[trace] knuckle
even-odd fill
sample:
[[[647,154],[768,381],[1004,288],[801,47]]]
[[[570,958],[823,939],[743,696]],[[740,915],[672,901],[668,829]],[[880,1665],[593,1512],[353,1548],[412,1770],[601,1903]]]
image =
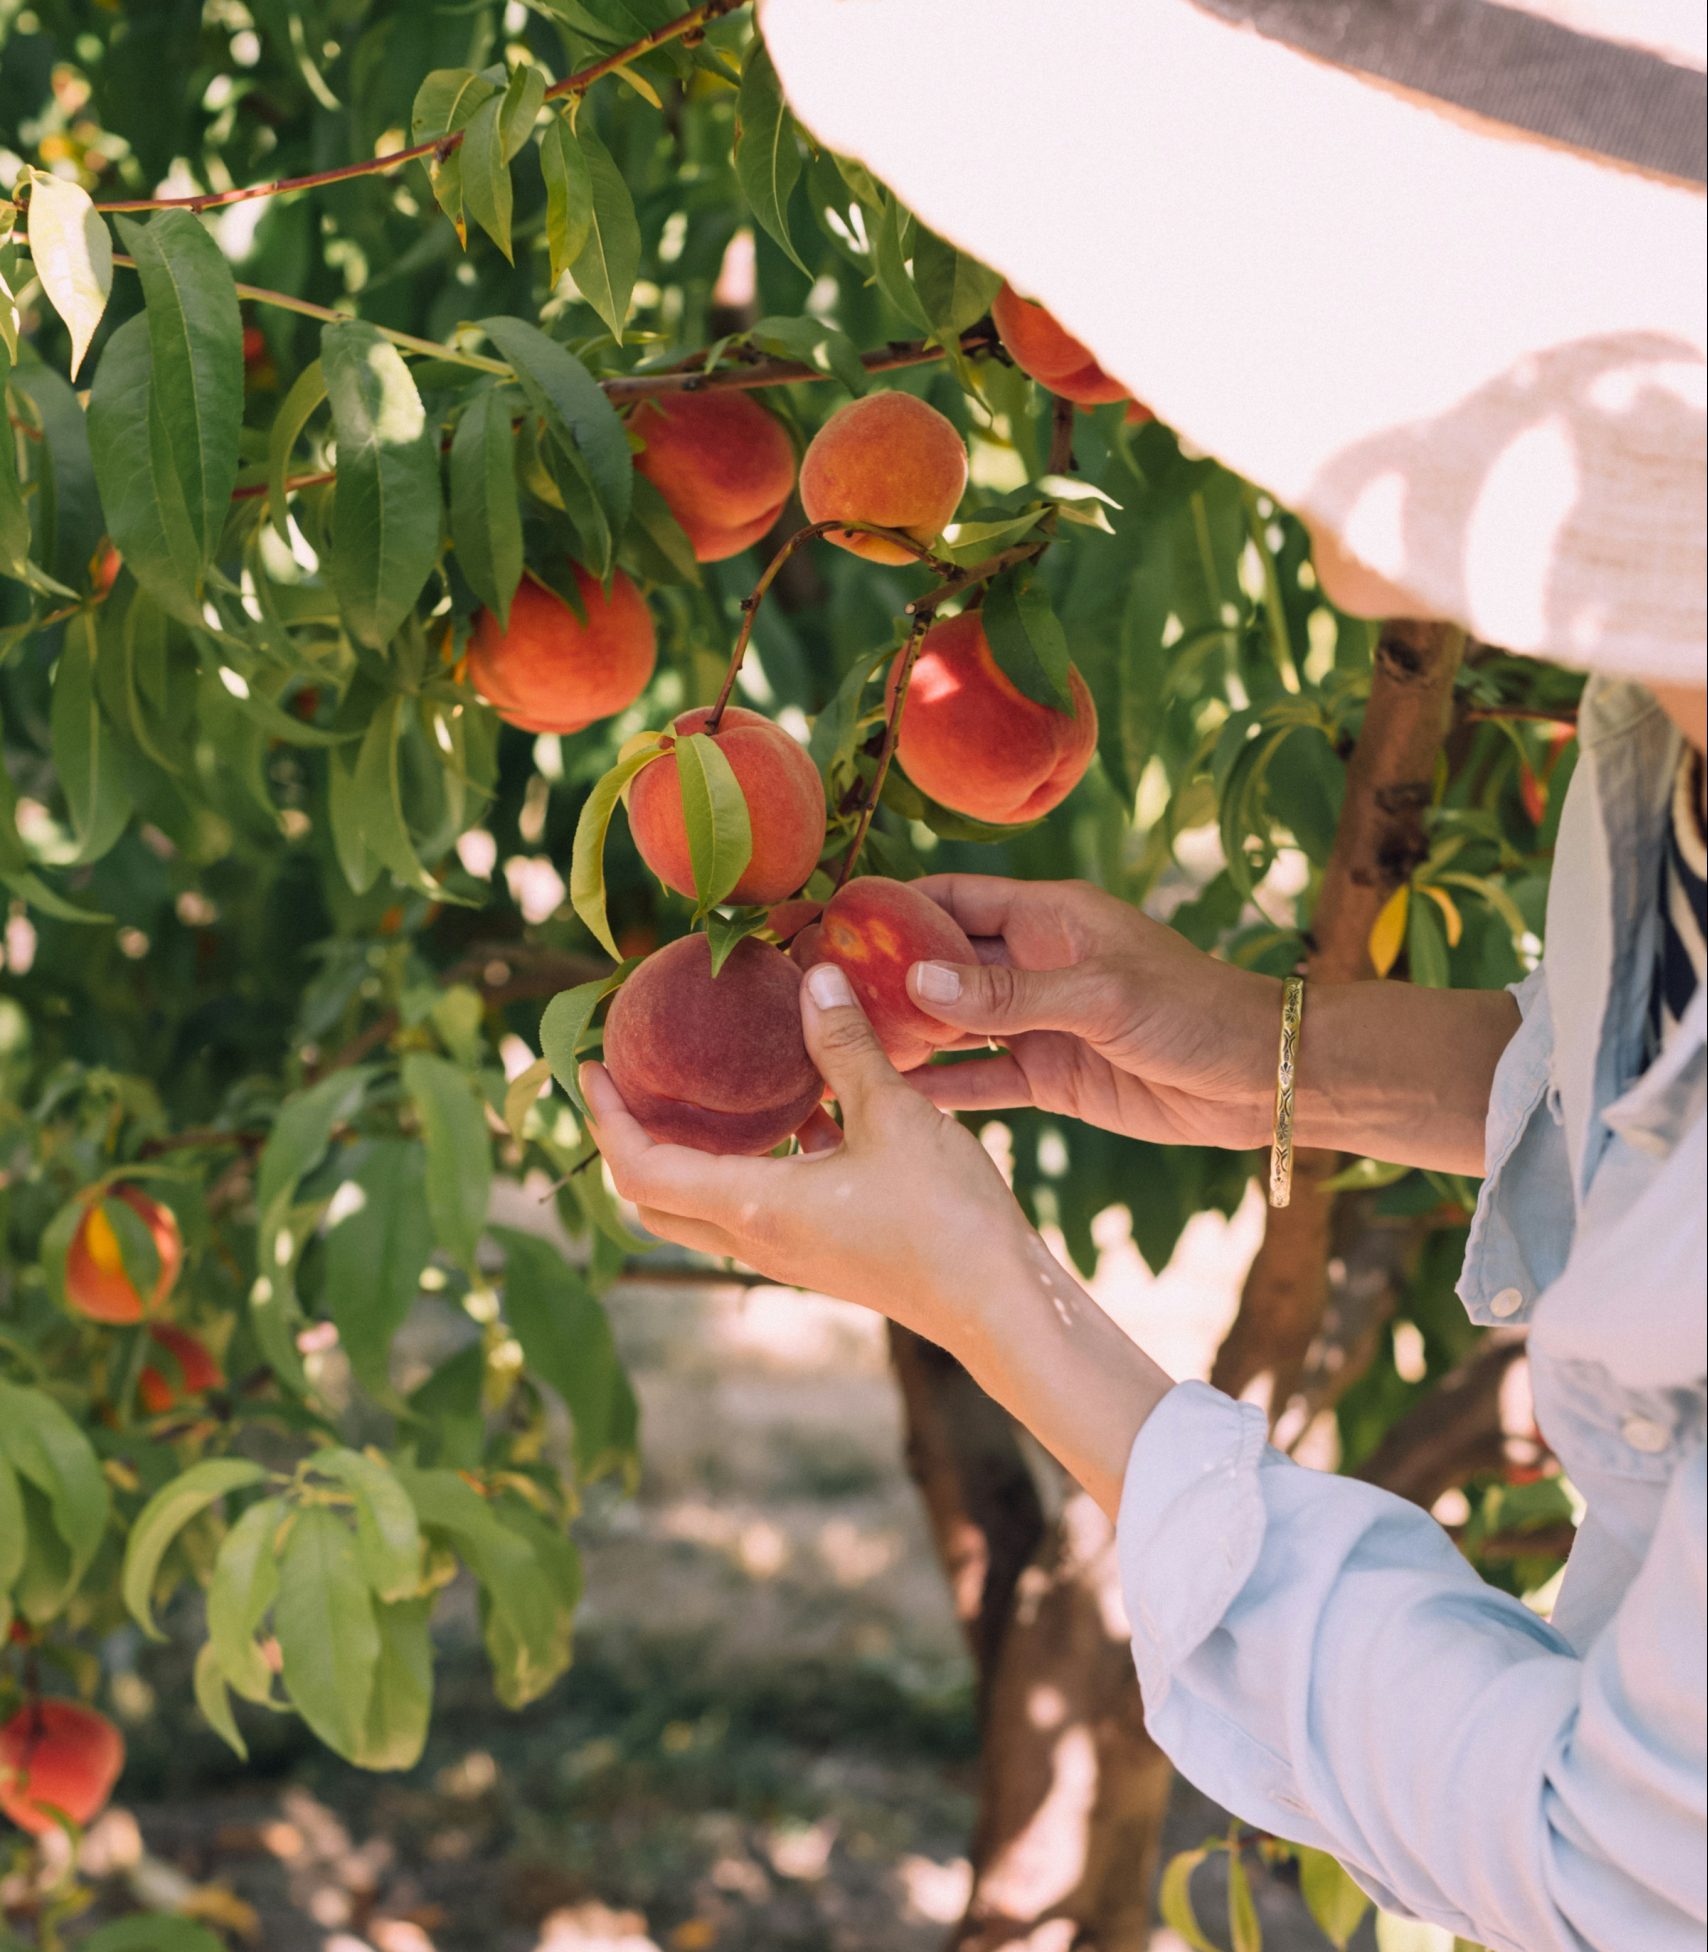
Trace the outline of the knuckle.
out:
[[[833,1013],[823,1024],[819,1036],[820,1049],[831,1056],[854,1056],[868,1051],[872,1045],[872,1034],[866,1020],[855,1009]]]

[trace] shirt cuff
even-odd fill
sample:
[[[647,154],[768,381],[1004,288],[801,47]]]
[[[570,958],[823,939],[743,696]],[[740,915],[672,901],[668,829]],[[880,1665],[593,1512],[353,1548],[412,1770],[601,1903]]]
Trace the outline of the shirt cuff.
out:
[[[1148,1709],[1161,1709],[1175,1669],[1209,1637],[1251,1575],[1261,1551],[1266,1518],[1257,1472],[1267,1444],[1267,1420],[1255,1405],[1239,1403],[1201,1381],[1177,1384],[1143,1423],[1129,1457],[1117,1523],[1117,1554],[1139,1676]]]

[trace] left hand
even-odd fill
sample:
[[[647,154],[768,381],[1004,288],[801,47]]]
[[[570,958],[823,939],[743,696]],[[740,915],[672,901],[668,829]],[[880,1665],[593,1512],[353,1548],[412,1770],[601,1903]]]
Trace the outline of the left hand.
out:
[[[629,1113],[603,1065],[584,1065],[580,1079],[614,1183],[652,1233],[707,1254],[737,1259],[772,1279],[867,1306],[958,1352],[987,1338],[991,1318],[1038,1284],[1040,1259],[1050,1259],[996,1167],[972,1133],[910,1089],[887,1060],[840,970],[821,963],[800,987],[806,1046],[843,1111],[842,1130],[821,1112],[805,1128],[801,1153],[781,1159],[720,1156],[651,1140]]]

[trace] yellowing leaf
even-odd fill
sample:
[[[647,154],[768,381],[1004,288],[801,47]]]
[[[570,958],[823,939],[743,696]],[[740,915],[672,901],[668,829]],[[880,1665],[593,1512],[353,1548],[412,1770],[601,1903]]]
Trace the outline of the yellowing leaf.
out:
[[[37,275],[50,302],[66,325],[72,340],[70,371],[75,378],[105,308],[112,282],[112,249],[109,231],[86,192],[76,184],[37,171],[30,173],[31,190],[28,217],[29,241]]]
[[[1463,932],[1463,921],[1461,913],[1453,899],[1444,889],[1431,883],[1422,887],[1421,892],[1430,897],[1439,907],[1445,919],[1447,940],[1450,948],[1459,946]]]
[[[1410,893],[1409,886],[1400,886],[1386,901],[1371,929],[1368,946],[1370,960],[1377,975],[1384,978],[1392,970],[1405,939]]]

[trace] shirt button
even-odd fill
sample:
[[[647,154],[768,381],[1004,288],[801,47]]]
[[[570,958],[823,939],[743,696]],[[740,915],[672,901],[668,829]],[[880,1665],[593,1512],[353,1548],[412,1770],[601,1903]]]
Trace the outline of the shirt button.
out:
[[[1661,1423],[1648,1418],[1634,1416],[1625,1420],[1621,1427],[1621,1433],[1626,1443],[1636,1452],[1652,1455],[1665,1451],[1669,1447],[1670,1433]]]
[[[1523,1293],[1517,1288],[1509,1286],[1497,1292],[1489,1304],[1492,1315],[1505,1320],[1515,1314],[1522,1308],[1524,1301]]]

